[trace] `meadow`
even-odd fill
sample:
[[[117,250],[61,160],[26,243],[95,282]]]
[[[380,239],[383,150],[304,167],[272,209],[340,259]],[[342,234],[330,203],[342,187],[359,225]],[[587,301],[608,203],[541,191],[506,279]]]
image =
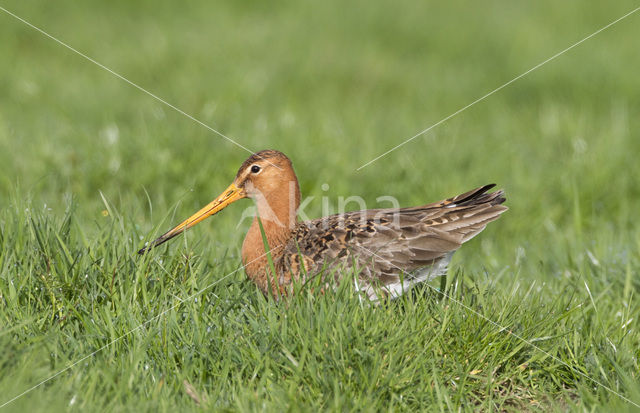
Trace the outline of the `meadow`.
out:
[[[266,299],[241,271],[240,246],[250,220],[243,219],[250,200],[232,206],[172,242],[139,257],[136,250],[207,203],[230,183],[248,152],[65,47],[0,9],[0,411],[397,411],[640,411],[640,233],[636,224],[640,207],[640,55],[638,51],[640,12],[635,13],[368,166],[357,168],[635,8],[635,1],[450,2],[376,1],[274,2],[40,1],[0,0],[0,5],[245,147],[279,149],[292,158],[304,196],[313,196],[305,211],[312,219],[321,215],[323,197],[334,207],[339,197],[360,196],[373,208],[379,196],[393,196],[404,206],[425,204],[492,182],[505,189],[510,210],[455,254],[447,276],[418,288],[401,299],[375,306],[363,304],[348,285],[323,295],[306,291],[281,303]]]

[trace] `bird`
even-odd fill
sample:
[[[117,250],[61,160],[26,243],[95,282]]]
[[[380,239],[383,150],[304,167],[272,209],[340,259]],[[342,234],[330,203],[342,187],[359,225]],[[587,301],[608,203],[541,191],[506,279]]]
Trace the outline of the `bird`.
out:
[[[242,163],[232,183],[215,199],[197,212],[138,251],[141,254],[164,243],[242,198],[250,198],[256,203],[257,211],[242,244],[241,256],[245,273],[265,295],[278,299],[293,293],[295,282],[306,282],[320,275],[323,285],[335,288],[352,273],[350,280],[360,294],[372,301],[397,298],[418,284],[445,274],[453,253],[463,244],[474,237],[506,211],[504,190],[489,192],[496,184],[485,185],[453,197],[421,206],[352,211],[306,221],[299,220],[297,214],[301,199],[299,183],[290,159],[280,151],[267,149],[254,153]]]

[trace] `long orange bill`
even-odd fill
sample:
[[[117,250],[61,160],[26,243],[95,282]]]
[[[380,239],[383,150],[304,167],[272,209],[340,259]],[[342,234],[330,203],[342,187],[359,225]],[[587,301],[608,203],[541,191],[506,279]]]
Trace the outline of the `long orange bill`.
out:
[[[138,253],[142,254],[152,248],[162,244],[165,242],[178,235],[210,216],[215,214],[237,200],[245,197],[245,192],[234,184],[231,184],[225,191],[214,200],[206,206],[174,228],[164,234],[145,247],[139,250]]]

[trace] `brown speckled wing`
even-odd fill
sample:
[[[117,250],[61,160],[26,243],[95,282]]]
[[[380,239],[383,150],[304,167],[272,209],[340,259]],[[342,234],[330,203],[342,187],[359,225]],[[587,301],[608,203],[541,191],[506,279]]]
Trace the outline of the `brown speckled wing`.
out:
[[[494,185],[487,185],[449,199],[419,207],[357,211],[322,218],[298,224],[291,242],[287,245],[281,265],[296,278],[302,274],[312,275],[324,268],[344,267],[349,268],[355,264],[360,273],[359,277],[362,284],[386,286],[399,282],[401,273],[406,274],[405,279],[419,270],[431,267],[448,257],[464,243],[483,230],[488,223],[498,218],[508,208],[500,204],[505,201],[502,191],[487,193]]]

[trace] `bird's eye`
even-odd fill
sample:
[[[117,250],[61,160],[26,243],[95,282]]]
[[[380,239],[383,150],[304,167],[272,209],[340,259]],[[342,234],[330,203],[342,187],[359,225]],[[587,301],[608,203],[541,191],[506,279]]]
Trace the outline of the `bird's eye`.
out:
[[[252,173],[256,173],[260,172],[261,169],[260,166],[256,165],[254,165],[251,167],[251,171]]]

